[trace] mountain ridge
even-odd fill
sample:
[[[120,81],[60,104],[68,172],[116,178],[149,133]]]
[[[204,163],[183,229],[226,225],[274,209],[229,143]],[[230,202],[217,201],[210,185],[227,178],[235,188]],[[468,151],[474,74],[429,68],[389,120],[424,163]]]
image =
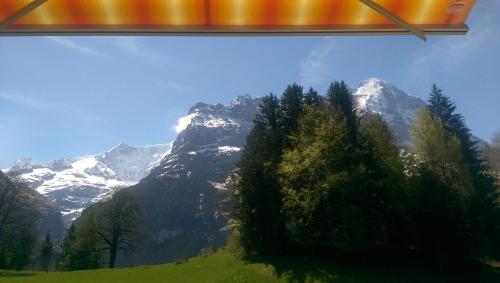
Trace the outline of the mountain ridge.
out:
[[[15,165],[2,171],[12,177],[16,177],[28,186],[55,203],[61,210],[66,224],[77,218],[83,209],[91,203],[104,199],[110,195],[114,190],[130,186],[138,182],[150,172],[170,150],[171,143],[165,144],[136,147],[122,143],[102,153],[72,158],[63,158],[47,162],[37,162],[30,159],[18,160]]]

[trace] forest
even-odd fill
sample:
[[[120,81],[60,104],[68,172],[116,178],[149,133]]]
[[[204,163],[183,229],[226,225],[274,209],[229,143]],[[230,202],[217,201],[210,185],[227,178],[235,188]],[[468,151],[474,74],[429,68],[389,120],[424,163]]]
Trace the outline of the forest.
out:
[[[412,146],[405,148],[398,145],[385,121],[379,115],[358,112],[348,87],[342,80],[331,84],[324,97],[311,88],[306,93],[301,86],[294,84],[288,86],[280,98],[272,94],[265,97],[254,127],[249,136],[239,167],[236,193],[238,201],[233,222],[233,239],[242,245],[246,255],[265,254],[310,254],[357,262],[411,262],[446,270],[471,270],[490,260],[500,257],[500,209],[498,201],[498,183],[491,166],[497,166],[493,157],[499,147],[489,146],[490,163],[486,161],[463,118],[452,101],[435,84],[431,89],[427,106],[419,111],[411,128]]]

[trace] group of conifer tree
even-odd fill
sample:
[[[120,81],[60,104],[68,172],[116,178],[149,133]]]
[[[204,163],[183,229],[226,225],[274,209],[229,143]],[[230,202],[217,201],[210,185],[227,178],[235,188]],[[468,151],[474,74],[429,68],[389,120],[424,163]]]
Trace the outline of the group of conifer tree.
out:
[[[330,85],[324,97],[311,88],[306,93],[301,86],[294,84],[288,86],[280,98],[272,94],[264,97],[254,126],[249,135],[238,169],[236,224],[240,242],[247,254],[316,253],[328,254],[342,259],[372,261],[407,259],[431,264],[438,267],[477,266],[481,261],[500,257],[500,207],[498,201],[498,188],[487,164],[480,158],[480,154],[462,115],[456,112],[454,103],[437,87],[433,86],[427,106],[419,111],[411,128],[412,146],[405,148],[398,145],[387,123],[378,115],[358,111],[354,100],[346,83],[336,81]]]

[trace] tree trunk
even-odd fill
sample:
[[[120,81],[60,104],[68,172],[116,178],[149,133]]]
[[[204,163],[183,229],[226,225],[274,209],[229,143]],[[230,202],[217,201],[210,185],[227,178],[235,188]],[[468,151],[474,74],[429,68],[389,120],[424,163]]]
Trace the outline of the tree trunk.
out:
[[[115,262],[117,251],[117,245],[113,243],[113,245],[111,245],[110,252],[109,268],[114,268],[115,264]]]

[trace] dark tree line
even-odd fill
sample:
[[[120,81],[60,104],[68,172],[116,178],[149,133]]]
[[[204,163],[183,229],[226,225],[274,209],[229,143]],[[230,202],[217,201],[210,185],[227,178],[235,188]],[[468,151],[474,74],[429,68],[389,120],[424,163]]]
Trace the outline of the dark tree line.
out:
[[[37,221],[38,213],[35,207],[33,196],[29,193],[29,189],[16,182],[12,181],[0,171],[0,269],[23,269],[32,261],[33,253],[37,240]]]
[[[109,268],[114,268],[118,251],[135,251],[143,234],[143,210],[137,197],[133,192],[126,190],[118,191],[108,200],[93,205],[84,211],[79,219],[68,228],[60,249],[56,248],[48,232],[43,239],[38,239],[38,213],[35,196],[30,189],[10,179],[0,171],[0,269],[23,269],[27,267],[49,271],[57,261],[57,267],[69,270],[92,269],[102,267],[107,259]]]
[[[95,204],[85,210],[77,221],[77,224],[73,223],[68,230],[62,244],[62,267],[67,270],[97,269],[103,266],[107,259],[107,267],[114,268],[116,261],[116,257],[119,251],[135,251],[139,245],[141,237],[143,233],[144,214],[138,198],[133,192],[126,190],[122,190],[115,193],[109,200]]]
[[[386,122],[378,115],[358,112],[352,96],[345,82],[333,82],[324,97],[312,89],[304,93],[302,87],[295,84],[288,86],[280,99],[272,94],[264,98],[253,128],[249,135],[238,170],[239,178],[236,192],[239,203],[235,215],[240,241],[247,254],[269,254],[298,251],[330,253],[342,258],[372,260],[404,258],[425,262],[443,268],[460,265],[466,267],[477,265],[484,258],[499,258],[500,216],[497,186],[488,166],[482,159],[462,116],[456,112],[454,103],[434,85],[426,108],[419,112],[411,129],[413,148],[403,152],[396,143]]]

